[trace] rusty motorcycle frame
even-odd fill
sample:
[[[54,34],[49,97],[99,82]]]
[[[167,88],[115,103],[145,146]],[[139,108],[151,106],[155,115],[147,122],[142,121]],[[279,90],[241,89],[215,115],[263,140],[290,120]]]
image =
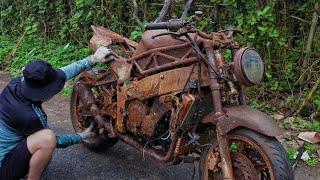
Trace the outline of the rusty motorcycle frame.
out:
[[[89,148],[104,150],[112,146],[120,140],[134,147],[142,153],[158,162],[168,164],[177,164],[183,161],[189,161],[200,160],[200,179],[218,178],[233,179],[238,176],[242,179],[256,179],[265,175],[269,179],[278,179],[275,167],[269,156],[268,151],[249,141],[237,132],[243,130],[269,139],[282,134],[283,130],[268,116],[261,112],[246,106],[245,86],[257,84],[250,81],[243,72],[241,62],[245,53],[252,48],[241,48],[238,42],[233,40],[232,36],[235,30],[231,29],[207,34],[194,27],[195,16],[187,22],[176,18],[169,21],[146,25],[146,29],[151,29],[144,33],[141,41],[137,43],[111,31],[105,28],[92,26],[93,36],[90,42],[90,46],[94,51],[100,46],[106,46],[112,48],[114,52],[108,63],[108,68],[93,69],[82,73],[74,86],[71,102],[71,116],[74,129],[79,132],[88,127],[91,122],[95,122],[97,127],[95,137],[84,142]],[[264,161],[266,171],[259,172],[253,159],[246,153],[232,152],[232,145],[243,141],[245,145],[240,144],[238,148],[254,147],[261,155],[255,157]],[[233,55],[233,62],[227,63],[223,54],[226,49],[230,49]]]

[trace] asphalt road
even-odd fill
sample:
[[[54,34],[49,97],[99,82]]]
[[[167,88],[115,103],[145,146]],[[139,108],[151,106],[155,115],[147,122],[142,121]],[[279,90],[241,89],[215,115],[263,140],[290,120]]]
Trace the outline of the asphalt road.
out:
[[[143,156],[133,148],[119,141],[116,145],[105,152],[96,153],[89,150],[82,145],[76,145],[63,149],[57,149],[54,154],[50,164],[44,173],[42,179],[47,180],[71,180],[75,179],[80,180],[95,180],[106,179],[123,180],[127,179],[168,180],[186,180],[191,179],[194,166],[193,164],[182,164],[175,166],[163,166]],[[48,116],[49,122],[49,126],[58,134],[68,134],[74,132],[71,123],[69,113],[69,98],[58,95],[44,105],[44,108]],[[320,172],[319,168],[311,168],[306,166],[302,163],[300,163],[296,171],[296,180],[320,180]],[[0,71],[0,91],[11,78],[4,73]]]

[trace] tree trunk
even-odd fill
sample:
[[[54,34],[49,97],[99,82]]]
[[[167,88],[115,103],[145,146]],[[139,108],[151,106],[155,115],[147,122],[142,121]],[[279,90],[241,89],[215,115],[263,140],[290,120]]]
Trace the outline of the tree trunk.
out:
[[[163,7],[159,14],[157,20],[156,18],[155,23],[161,22],[164,21],[164,20],[166,16],[169,12],[171,8],[175,2],[175,0],[165,0]]]
[[[318,22],[319,3],[317,2],[316,1],[314,8],[313,17],[312,21],[308,38],[305,51],[308,52],[308,53],[304,59],[302,67],[303,67],[303,69],[307,68],[309,64],[310,53],[312,49],[312,45]],[[303,84],[304,80],[305,80],[305,76],[302,76],[299,83],[302,84]]]
[[[182,15],[181,18],[185,18],[188,14],[194,1],[195,0],[186,0],[185,3],[184,10]]]
[[[133,6],[133,15],[132,13],[133,17],[138,24],[139,25],[140,25],[141,27],[142,23],[138,16],[138,6],[136,0],[132,0]]]

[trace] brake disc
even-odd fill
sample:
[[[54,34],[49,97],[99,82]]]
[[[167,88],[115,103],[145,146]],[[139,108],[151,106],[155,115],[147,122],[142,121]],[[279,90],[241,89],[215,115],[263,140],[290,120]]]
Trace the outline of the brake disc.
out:
[[[246,156],[242,154],[237,152],[232,154],[232,161],[234,173],[234,177],[237,177],[237,179],[242,180],[254,180],[258,179],[257,173],[255,168],[251,161]]]

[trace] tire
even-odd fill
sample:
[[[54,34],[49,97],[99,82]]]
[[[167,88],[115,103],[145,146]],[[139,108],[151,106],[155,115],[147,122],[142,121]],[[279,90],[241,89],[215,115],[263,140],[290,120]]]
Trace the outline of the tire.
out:
[[[250,152],[254,152],[259,157],[263,160],[266,165],[266,170],[264,170],[259,174],[258,179],[285,180],[294,180],[294,175],[292,167],[290,164],[284,149],[281,144],[276,139],[272,137],[268,137],[248,129],[241,128],[233,131],[228,134],[228,139],[229,143],[238,141],[239,139],[244,144],[248,143],[252,149],[245,147],[240,152],[232,152],[231,156],[233,164],[234,173],[240,169],[244,171],[250,171],[248,167],[252,166],[247,166],[238,165],[238,169],[235,168],[234,159],[235,155],[239,155],[244,158],[250,160],[249,163],[254,164]],[[223,179],[221,168],[220,171],[216,173],[211,173],[209,178],[208,167],[207,162],[208,154],[212,152],[217,146],[209,146],[205,148],[201,156],[200,163],[199,172],[199,176],[201,180],[206,179]],[[239,179],[251,179],[249,178],[241,177],[234,175]],[[254,171],[258,174],[258,170],[252,165]],[[253,151],[253,147],[255,147],[256,151]],[[256,153],[260,153],[259,155]]]
[[[111,138],[105,133],[101,136],[97,131],[95,136],[93,138],[87,139],[83,142],[84,145],[91,150],[96,151],[104,151],[115,145],[118,141],[118,139],[116,138]],[[80,117],[77,113],[77,109],[80,102],[81,104],[76,88],[77,83],[76,83],[73,88],[70,105],[70,114],[73,127],[76,133],[81,132],[87,127],[80,127],[78,126]],[[95,120],[92,118],[87,118],[84,120],[90,122]]]

